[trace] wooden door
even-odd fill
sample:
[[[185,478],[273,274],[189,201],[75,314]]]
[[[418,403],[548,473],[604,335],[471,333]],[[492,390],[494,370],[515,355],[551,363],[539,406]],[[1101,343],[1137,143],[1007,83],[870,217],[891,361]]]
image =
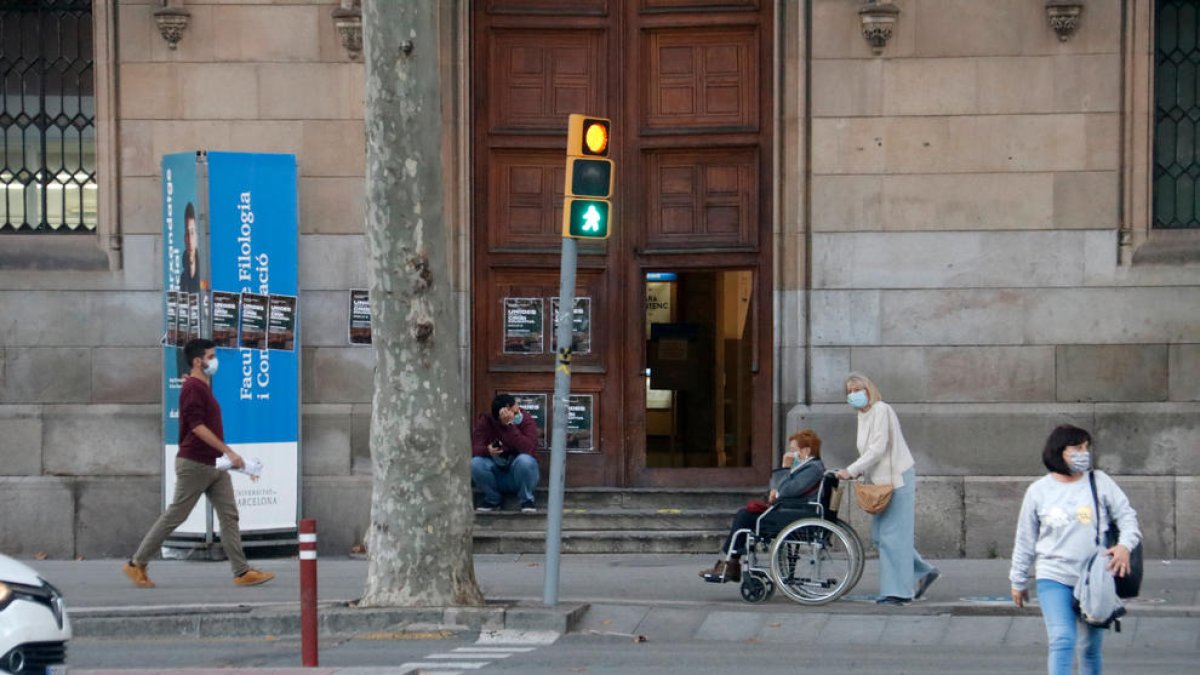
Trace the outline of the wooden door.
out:
[[[496,392],[523,394],[545,423],[548,442],[554,365],[552,306],[557,295],[566,118],[572,111],[609,117],[614,121],[612,156],[616,163],[613,234],[609,241],[580,244],[576,348],[572,372],[572,410],[567,476],[570,485],[740,485],[761,483],[770,467],[771,401],[770,228],[772,17],[768,0],[477,0],[472,11],[473,221],[472,397],[475,410],[485,410]],[[647,311],[647,274],[677,274],[680,315],[699,328],[682,328],[705,336],[705,358],[724,365],[706,370],[709,378],[672,398],[687,403],[674,418],[672,446],[692,448],[690,460],[665,467],[647,447],[648,394],[647,359],[651,333],[667,335],[673,326],[652,327]],[[682,427],[681,416],[712,408],[700,430]],[[720,322],[735,326],[736,339],[720,339]],[[721,390],[739,399],[734,411],[720,403]]]

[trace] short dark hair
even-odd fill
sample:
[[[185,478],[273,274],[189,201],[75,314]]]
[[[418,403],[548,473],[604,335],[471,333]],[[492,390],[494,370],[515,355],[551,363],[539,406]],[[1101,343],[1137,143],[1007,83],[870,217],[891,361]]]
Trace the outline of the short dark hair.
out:
[[[1047,438],[1043,451],[1043,463],[1049,471],[1068,476],[1072,474],[1063,457],[1063,452],[1066,447],[1080,445],[1086,442],[1090,445],[1092,440],[1090,435],[1086,430],[1070,425],[1064,424],[1056,427]]]
[[[187,202],[185,209],[185,213],[184,217],[186,226],[186,221],[190,220],[194,221],[196,218],[195,206],[191,202]]]
[[[204,338],[196,338],[187,342],[184,348],[184,354],[189,370],[191,369],[194,359],[199,358],[203,358],[205,352],[209,349],[215,348],[215,344],[212,340]]]
[[[493,419],[499,419],[499,413],[501,409],[510,407],[517,402],[516,401],[515,397],[510,394],[497,394],[493,400],[491,408]]]

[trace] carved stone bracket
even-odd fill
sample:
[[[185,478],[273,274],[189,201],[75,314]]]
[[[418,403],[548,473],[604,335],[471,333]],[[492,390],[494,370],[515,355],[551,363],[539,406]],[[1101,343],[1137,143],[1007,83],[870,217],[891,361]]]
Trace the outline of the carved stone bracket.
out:
[[[892,35],[894,26],[900,13],[900,9],[889,0],[867,0],[859,10],[863,36],[872,48],[874,54],[879,55]]]
[[[188,26],[191,15],[183,6],[172,6],[169,0],[161,0],[160,7],[154,11],[153,15],[161,35],[171,50],[175,50]]]
[[[1077,30],[1084,5],[1084,0],[1045,0],[1045,6],[1050,28],[1054,30],[1060,41],[1067,41],[1072,34]]]
[[[362,46],[362,21],[361,0],[341,0],[338,6],[333,9],[332,14],[333,21],[343,46],[352,60],[357,60],[361,58]]]

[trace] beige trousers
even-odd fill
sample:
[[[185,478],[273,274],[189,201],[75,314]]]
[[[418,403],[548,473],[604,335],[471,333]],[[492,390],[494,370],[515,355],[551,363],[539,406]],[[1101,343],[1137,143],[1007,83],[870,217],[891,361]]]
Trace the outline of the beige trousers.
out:
[[[133,563],[144,564],[161,548],[164,541],[189,515],[201,495],[206,495],[212,504],[220,522],[220,539],[235,576],[241,575],[249,569],[241,541],[236,499],[229,473],[208,465],[182,458],[175,458],[176,485],[172,502],[146,535],[132,559]]]

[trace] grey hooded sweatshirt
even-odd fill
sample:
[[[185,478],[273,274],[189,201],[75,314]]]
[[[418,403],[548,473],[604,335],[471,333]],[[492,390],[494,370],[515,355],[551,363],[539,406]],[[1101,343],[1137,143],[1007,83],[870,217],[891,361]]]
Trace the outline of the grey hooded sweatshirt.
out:
[[[1012,589],[1027,590],[1030,569],[1036,556],[1036,578],[1054,580],[1069,586],[1075,586],[1083,562],[1095,549],[1096,528],[1092,494],[1086,475],[1073,482],[1063,483],[1048,474],[1029,486],[1023,500],[1016,531],[1010,573]],[[1116,521],[1120,530],[1120,544],[1131,550],[1142,540],[1135,513],[1126,496],[1112,478],[1102,471],[1095,471],[1095,482],[1101,510],[1100,532],[1102,537],[1111,519]]]

